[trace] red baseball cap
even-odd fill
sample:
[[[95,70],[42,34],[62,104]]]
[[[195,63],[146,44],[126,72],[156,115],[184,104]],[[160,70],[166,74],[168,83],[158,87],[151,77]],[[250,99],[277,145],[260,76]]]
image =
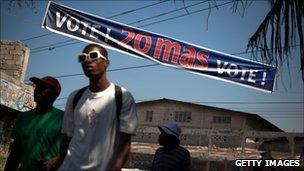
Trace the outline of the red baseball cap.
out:
[[[49,76],[48,76],[41,78],[42,79],[35,77],[31,77],[30,80],[31,81],[36,85],[38,85],[51,88],[58,94],[56,95],[59,95],[61,91],[61,86],[59,82],[56,78]]]

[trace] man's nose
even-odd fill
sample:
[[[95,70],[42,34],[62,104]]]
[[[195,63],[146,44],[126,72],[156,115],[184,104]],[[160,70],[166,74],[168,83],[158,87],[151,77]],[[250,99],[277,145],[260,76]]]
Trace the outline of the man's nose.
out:
[[[93,62],[92,60],[86,60],[82,63],[85,64],[89,64]]]

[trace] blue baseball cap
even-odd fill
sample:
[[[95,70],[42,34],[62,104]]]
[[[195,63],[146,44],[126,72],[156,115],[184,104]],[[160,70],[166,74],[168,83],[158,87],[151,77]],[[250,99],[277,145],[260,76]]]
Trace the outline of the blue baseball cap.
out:
[[[179,125],[175,122],[174,121],[170,121],[168,122],[163,126],[160,127],[159,125],[158,127],[161,132],[165,132],[167,134],[173,135],[178,138],[179,138],[179,137],[181,133],[181,129]]]

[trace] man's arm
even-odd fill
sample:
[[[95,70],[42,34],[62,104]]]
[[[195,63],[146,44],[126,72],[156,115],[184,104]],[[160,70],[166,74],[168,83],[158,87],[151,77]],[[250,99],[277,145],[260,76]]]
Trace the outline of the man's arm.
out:
[[[186,171],[190,171],[191,161],[191,159],[189,151],[187,151],[187,152],[184,157],[185,157],[183,161],[182,166],[183,167],[182,170]]]
[[[63,140],[60,150],[60,157],[59,164],[58,168],[63,162],[65,157],[66,156],[70,141],[71,141],[71,137],[67,136],[66,134],[62,134],[62,138]]]
[[[114,165],[113,171],[120,171],[123,166],[127,160],[128,156],[130,152],[131,146],[131,135],[126,133],[120,132],[119,131],[119,136],[118,140],[119,144],[117,146],[118,150],[118,154]]]
[[[44,170],[48,171],[51,170],[57,170],[63,162],[65,157],[67,153],[67,151],[71,138],[72,137],[68,137],[66,134],[62,134],[62,143],[60,149],[60,156],[52,158],[53,159],[47,160],[40,160],[41,164],[41,169]]]
[[[114,166],[112,170],[116,171],[120,171],[123,166],[127,160],[130,152],[131,146],[131,135],[136,133],[137,123],[136,105],[133,97],[130,92],[129,92],[124,89],[122,89],[122,105],[121,112],[119,116],[119,130],[117,139],[119,143],[114,146],[118,149],[117,153],[118,153],[115,157]]]
[[[20,162],[21,157],[20,144],[18,142],[14,141],[10,146],[10,152],[8,157],[6,163],[4,171],[16,171],[18,169]]]
[[[66,105],[63,120],[61,131],[61,135],[62,141],[60,148],[60,153],[58,158],[57,156],[57,158],[56,167],[55,165],[56,170],[60,167],[63,162],[65,157],[66,157],[67,152],[71,139],[74,127],[73,110],[73,101],[75,94],[79,91],[75,91],[69,95]]]

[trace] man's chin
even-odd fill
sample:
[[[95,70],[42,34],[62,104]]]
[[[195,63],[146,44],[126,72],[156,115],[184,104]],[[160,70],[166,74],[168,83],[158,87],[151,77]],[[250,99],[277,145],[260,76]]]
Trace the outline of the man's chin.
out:
[[[86,72],[85,75],[89,78],[100,78],[101,76],[102,75],[92,72]]]

